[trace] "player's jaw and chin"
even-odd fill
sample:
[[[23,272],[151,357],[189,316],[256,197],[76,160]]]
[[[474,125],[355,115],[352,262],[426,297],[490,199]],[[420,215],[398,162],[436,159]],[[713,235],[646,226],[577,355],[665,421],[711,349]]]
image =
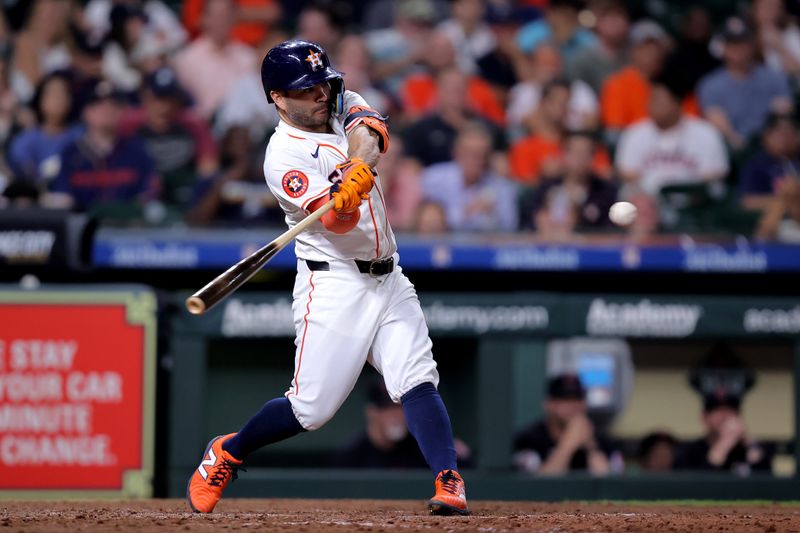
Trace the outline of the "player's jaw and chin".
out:
[[[321,133],[328,133],[329,121],[331,117],[330,84],[326,82],[305,90],[292,90],[282,91],[279,98],[275,99],[280,116],[292,126],[309,131]],[[314,89],[321,87],[324,98],[320,98],[320,92]]]

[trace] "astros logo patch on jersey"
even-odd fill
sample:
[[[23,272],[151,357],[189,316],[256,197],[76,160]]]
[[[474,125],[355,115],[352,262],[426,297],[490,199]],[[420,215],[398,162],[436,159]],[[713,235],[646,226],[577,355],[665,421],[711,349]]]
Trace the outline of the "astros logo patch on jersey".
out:
[[[310,63],[311,68],[315,71],[319,68],[324,66],[322,61],[320,52],[314,52],[313,50],[309,50],[309,54],[305,60]]]
[[[309,185],[307,176],[302,172],[298,170],[291,170],[283,176],[282,182],[284,190],[290,197],[295,198],[302,196],[308,189],[308,185]]]

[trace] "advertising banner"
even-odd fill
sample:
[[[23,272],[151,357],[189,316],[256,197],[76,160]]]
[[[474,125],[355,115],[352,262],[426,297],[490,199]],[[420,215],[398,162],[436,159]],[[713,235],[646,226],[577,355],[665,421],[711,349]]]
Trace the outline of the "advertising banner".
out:
[[[666,339],[701,338],[754,338],[775,337],[790,338],[800,336],[800,301],[792,298],[745,298],[724,296],[525,293],[424,293],[419,296],[430,332],[436,336],[520,335],[534,337],[563,337],[576,336]],[[183,311],[174,324],[177,332],[225,337],[293,337],[295,333],[292,317],[292,301],[285,293],[254,293],[242,292],[231,296],[207,314],[198,317]],[[187,294],[179,294],[176,303],[182,307]]]
[[[66,491],[70,492],[99,491],[122,496],[147,496],[151,494],[154,382],[155,299],[150,292],[62,291],[0,291],[0,491]]]

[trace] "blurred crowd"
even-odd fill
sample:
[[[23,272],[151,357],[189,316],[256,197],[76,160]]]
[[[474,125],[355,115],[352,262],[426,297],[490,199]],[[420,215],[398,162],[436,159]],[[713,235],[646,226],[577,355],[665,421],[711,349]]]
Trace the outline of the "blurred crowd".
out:
[[[259,76],[259,61],[270,47],[290,37],[304,38],[324,46],[347,85],[389,118],[394,142],[377,166],[395,230],[429,235],[450,232],[535,232],[544,240],[563,241],[611,231],[640,240],[671,231],[753,235],[757,238],[800,242],[800,141],[795,113],[800,92],[800,4],[795,0],[640,2],[617,0],[363,0],[355,1],[193,0],[5,0],[0,25],[0,206],[60,208],[90,212],[109,224],[166,225],[282,225],[283,215],[265,186],[262,171],[264,149],[278,117],[264,97]],[[625,200],[637,206],[637,220],[627,228],[614,227],[608,216],[610,205]]]

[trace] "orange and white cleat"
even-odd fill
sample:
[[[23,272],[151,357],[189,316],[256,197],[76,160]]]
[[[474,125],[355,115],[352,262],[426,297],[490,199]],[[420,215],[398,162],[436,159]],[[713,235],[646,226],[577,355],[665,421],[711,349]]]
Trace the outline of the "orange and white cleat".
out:
[[[431,514],[436,515],[469,515],[465,493],[465,485],[463,480],[456,470],[443,470],[437,476],[435,482],[436,493],[429,501],[428,506]]]
[[[233,437],[237,433],[233,433],[223,436],[217,436],[208,443],[202,461],[189,480],[187,487],[187,499],[192,511],[200,513],[211,513],[222,496],[222,492],[231,480],[237,478],[237,471],[242,463],[222,448],[223,443]]]

